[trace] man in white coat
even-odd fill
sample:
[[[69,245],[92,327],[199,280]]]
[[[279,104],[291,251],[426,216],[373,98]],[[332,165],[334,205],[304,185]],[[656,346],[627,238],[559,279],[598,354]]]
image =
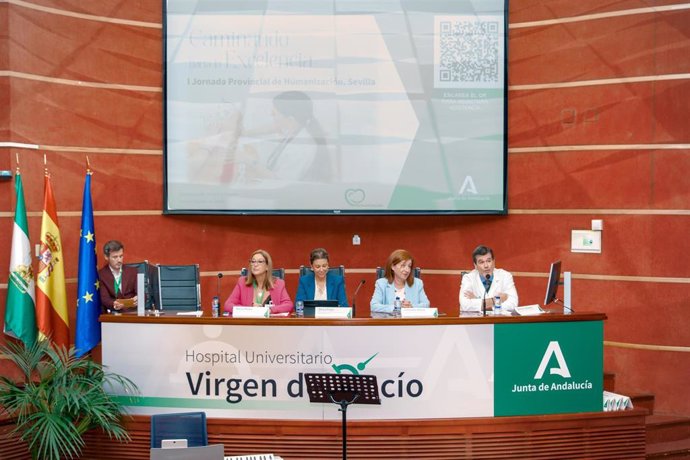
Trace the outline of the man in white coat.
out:
[[[459,296],[460,308],[461,312],[481,312],[484,301],[487,311],[493,309],[495,295],[500,297],[503,311],[513,311],[518,304],[518,296],[512,274],[504,269],[495,269],[495,261],[492,249],[486,246],[480,245],[473,251],[472,255],[475,269],[466,274],[462,278]]]

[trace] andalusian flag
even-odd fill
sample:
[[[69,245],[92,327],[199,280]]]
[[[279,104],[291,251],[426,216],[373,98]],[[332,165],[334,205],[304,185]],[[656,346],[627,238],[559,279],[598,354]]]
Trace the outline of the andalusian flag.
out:
[[[35,343],[37,336],[37,330],[35,312],[35,287],[27,220],[22,181],[18,169],[15,178],[16,204],[12,242],[4,329],[5,333],[21,340],[27,347]]]
[[[98,289],[98,280],[95,232],[91,194],[91,171],[87,170],[83,195],[79,255],[77,303],[75,343],[76,357],[81,357],[95,347],[101,341],[101,327],[98,319],[101,312],[101,304]]]
[[[45,190],[44,199],[44,206],[41,229],[41,244],[39,258],[39,266],[37,275],[36,314],[40,341],[49,338],[57,345],[69,347],[69,325],[66,295],[64,269],[64,258],[55,203],[49,175],[46,173],[44,181]]]

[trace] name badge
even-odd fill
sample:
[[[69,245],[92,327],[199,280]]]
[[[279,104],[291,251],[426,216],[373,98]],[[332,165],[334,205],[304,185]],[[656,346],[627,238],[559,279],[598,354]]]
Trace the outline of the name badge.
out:
[[[416,308],[401,308],[401,318],[434,318],[438,317],[438,308]]]
[[[315,307],[315,318],[332,318],[347,319],[352,318],[352,307]]]
[[[232,316],[235,318],[269,318],[270,314],[270,308],[267,306],[260,307],[246,306],[234,306],[233,309]]]

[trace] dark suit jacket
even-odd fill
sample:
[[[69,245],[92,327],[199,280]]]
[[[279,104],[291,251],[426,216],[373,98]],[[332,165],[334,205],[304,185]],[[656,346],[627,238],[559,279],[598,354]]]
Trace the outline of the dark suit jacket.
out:
[[[114,284],[115,281],[113,275],[108,265],[106,265],[98,271],[99,281],[99,292],[103,309],[112,309],[114,301],[118,298],[131,298],[137,295],[137,270],[132,267],[122,266],[122,271],[121,291],[116,298]]]
[[[349,306],[346,295],[344,278],[334,273],[329,272],[326,277],[326,283],[327,299],[338,300],[339,305],[345,307]],[[313,300],[315,295],[315,274],[312,272],[300,277],[297,294],[295,298],[296,301]]]

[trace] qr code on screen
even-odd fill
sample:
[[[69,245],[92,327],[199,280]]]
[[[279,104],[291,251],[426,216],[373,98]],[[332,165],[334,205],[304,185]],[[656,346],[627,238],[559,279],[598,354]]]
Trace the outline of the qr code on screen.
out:
[[[474,16],[445,16],[436,18],[434,51],[435,59],[435,86],[445,88],[472,87],[498,87],[502,80],[503,55],[502,50],[502,22],[497,18],[485,18]]]

